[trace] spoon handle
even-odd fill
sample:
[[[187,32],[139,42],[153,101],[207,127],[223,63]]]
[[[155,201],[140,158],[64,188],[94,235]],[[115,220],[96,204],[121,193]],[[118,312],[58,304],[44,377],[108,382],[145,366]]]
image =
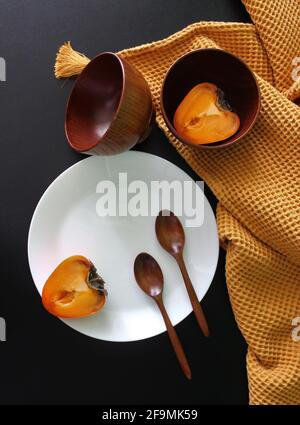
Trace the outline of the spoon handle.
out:
[[[206,337],[210,335],[209,327],[202,308],[199,301],[196,293],[186,268],[184,260],[182,254],[175,257],[178,264],[187,290],[193,309],[195,315],[199,325],[203,333]]]
[[[163,317],[168,333],[171,343],[176,354],[177,358],[184,373],[186,377],[190,380],[192,376],[191,373],[190,367],[185,354],[183,348],[176,332],[171,322],[163,303],[162,297],[158,296],[155,299]]]

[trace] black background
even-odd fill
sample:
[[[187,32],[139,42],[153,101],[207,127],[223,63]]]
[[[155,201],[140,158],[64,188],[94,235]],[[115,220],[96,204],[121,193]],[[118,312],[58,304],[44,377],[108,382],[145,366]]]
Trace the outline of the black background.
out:
[[[193,369],[193,382],[186,382],[177,364],[166,334],[143,341],[123,344],[98,341],[76,332],[45,312],[31,278],[27,260],[27,237],[31,216],[40,197],[49,184],[64,170],[84,157],[73,152],[66,143],[63,126],[65,103],[73,82],[56,81],[53,74],[54,58],[59,45],[70,39],[75,48],[91,57],[102,51],[114,51],[162,38],[190,24],[201,20],[240,21],[248,22],[249,18],[240,0],[8,0],[0,0],[0,55],[7,61],[7,82],[0,82],[0,109],[1,163],[0,174],[1,274],[0,315],[7,320],[7,342],[0,342],[0,403],[95,403],[99,404],[130,403],[244,404],[248,402],[248,395],[245,365],[246,345],[238,330],[230,307],[225,282],[225,268],[224,252],[220,253],[218,268],[212,285],[203,302],[212,330],[212,337],[208,341],[202,337],[192,314],[176,327]],[[170,145],[160,130],[155,128],[150,138],[139,149],[159,155],[178,165],[196,179],[195,175]],[[206,187],[207,197],[215,209],[216,200]]]

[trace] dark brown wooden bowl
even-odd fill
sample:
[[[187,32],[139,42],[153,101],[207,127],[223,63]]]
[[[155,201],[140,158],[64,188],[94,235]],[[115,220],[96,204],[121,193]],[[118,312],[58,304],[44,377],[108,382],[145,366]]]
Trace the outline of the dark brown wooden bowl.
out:
[[[71,147],[79,152],[97,155],[106,155],[117,154],[127,150],[146,138],[150,132],[155,116],[150,90],[143,76],[125,60],[110,52],[105,52],[95,57],[85,68],[76,80],[67,105],[65,121],[65,128],[66,136]]]
[[[161,108],[166,124],[175,137],[185,144],[201,149],[211,149],[222,148],[232,144],[240,139],[250,131],[258,116],[260,108],[260,91],[255,76],[246,64],[237,57],[230,53],[219,49],[199,49],[188,53],[178,59],[169,69],[164,79],[161,91]],[[196,145],[182,138],[177,132],[173,125],[173,118],[177,108],[185,96],[193,87],[202,82],[207,82],[214,83],[223,91],[228,102],[240,117],[240,128],[235,134],[223,141],[207,144],[202,144]]]

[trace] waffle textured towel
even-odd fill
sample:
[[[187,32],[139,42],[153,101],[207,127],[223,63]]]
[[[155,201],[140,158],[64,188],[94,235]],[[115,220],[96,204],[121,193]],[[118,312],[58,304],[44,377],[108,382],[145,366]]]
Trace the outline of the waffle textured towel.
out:
[[[297,333],[297,322],[300,326],[300,124],[300,108],[297,104],[300,94],[300,0],[243,0],[254,24],[211,22],[196,23],[163,40],[123,51],[119,53],[142,72],[150,86],[157,111],[157,122],[174,146],[190,165],[206,182],[219,200],[217,215],[220,242],[227,252],[226,265],[226,277],[230,299],[237,323],[248,344],[247,364],[250,404],[300,404],[300,340],[300,329]],[[213,47],[227,50],[243,59],[256,74],[262,94],[262,109],[258,120],[252,131],[238,143],[221,150],[197,150],[180,144],[168,130],[161,114],[159,100],[161,84],[167,69],[180,56],[192,49]],[[77,67],[63,67],[64,57],[57,55],[56,76],[66,76],[78,73],[88,62],[87,57],[75,55],[74,60]]]

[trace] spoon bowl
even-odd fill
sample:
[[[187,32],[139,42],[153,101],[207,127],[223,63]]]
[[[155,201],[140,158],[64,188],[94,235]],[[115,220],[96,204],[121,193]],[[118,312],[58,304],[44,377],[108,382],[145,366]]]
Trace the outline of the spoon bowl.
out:
[[[185,244],[185,235],[183,227],[180,221],[174,214],[172,211],[162,210],[159,214],[156,220],[155,227],[157,237],[160,243],[165,250],[174,256],[182,252]]]
[[[153,257],[146,253],[140,253],[136,258],[134,265],[134,272],[137,283],[144,292],[151,297],[155,297],[159,295],[163,292],[164,278],[161,269],[159,265]]]

